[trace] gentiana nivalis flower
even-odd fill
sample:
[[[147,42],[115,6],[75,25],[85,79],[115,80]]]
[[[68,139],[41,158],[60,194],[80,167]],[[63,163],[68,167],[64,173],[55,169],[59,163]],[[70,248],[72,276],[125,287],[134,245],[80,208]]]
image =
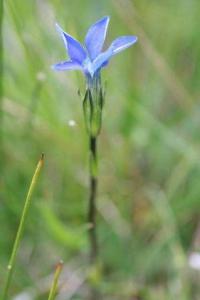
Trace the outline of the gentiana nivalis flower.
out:
[[[63,40],[69,57],[69,61],[64,61],[53,65],[53,69],[58,71],[71,70],[80,70],[84,73],[86,77],[92,79],[103,67],[107,66],[112,56],[120,52],[133,45],[137,41],[137,37],[132,35],[119,37],[113,41],[107,50],[103,51],[103,48],[109,22],[109,17],[104,17],[91,26],[88,31],[85,38],[85,46],[82,45],[75,39],[70,35],[62,30],[60,26],[56,24],[57,29],[61,35]]]

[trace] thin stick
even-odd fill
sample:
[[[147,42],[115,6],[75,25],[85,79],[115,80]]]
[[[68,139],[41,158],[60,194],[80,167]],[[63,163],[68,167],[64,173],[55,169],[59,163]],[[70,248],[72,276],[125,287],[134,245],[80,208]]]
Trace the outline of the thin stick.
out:
[[[54,277],[50,291],[49,295],[48,300],[54,300],[57,292],[58,282],[59,277],[63,267],[63,262],[61,261],[57,264],[56,269],[54,275]]]
[[[7,267],[7,273],[5,285],[2,300],[7,300],[8,291],[10,286],[11,281],[14,267],[16,260],[17,253],[22,236],[23,231],[25,226],[26,217],[30,207],[32,195],[39,177],[40,172],[43,165],[44,160],[44,156],[43,153],[36,167],[30,186],[26,197],[24,206],[20,220],[20,221],[16,236],[11,255],[8,266]]]
[[[91,136],[90,139],[90,189],[89,200],[88,217],[89,231],[90,251],[90,260],[91,264],[95,264],[97,260],[98,252],[97,236],[96,229],[96,204],[97,184],[97,141],[96,137]]]

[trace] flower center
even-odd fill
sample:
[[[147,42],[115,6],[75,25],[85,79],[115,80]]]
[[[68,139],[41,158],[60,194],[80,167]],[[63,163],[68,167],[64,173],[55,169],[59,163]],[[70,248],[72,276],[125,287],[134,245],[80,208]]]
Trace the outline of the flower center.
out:
[[[83,68],[85,73],[90,75],[92,78],[94,75],[93,64],[89,57],[87,57],[83,62]]]

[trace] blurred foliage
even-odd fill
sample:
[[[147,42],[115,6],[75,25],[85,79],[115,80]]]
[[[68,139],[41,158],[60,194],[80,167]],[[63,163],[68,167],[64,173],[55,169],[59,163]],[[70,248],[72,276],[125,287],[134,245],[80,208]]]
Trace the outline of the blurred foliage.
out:
[[[84,126],[81,98],[77,95],[78,88],[84,93],[84,81],[80,72],[54,73],[49,66],[64,59],[66,55],[62,42],[54,27],[55,20],[68,32],[82,40],[89,25],[104,15],[111,15],[107,44],[120,34],[135,34],[140,38],[136,45],[113,59],[108,68],[103,71],[103,78],[106,83],[106,101],[102,131],[99,144],[100,166],[98,205],[99,213],[98,228],[101,251],[101,261],[104,272],[99,284],[103,299],[151,300],[200,299],[199,281],[200,271],[192,269],[189,264],[190,253],[200,251],[200,225],[199,221],[200,193],[199,177],[200,173],[199,155],[200,99],[199,83],[200,77],[200,31],[199,20],[200,2],[196,0],[150,0],[73,0],[28,0],[6,0],[4,7],[3,32],[4,43],[3,78],[3,118],[1,123],[0,226],[0,286],[3,285],[5,271],[28,186],[38,157],[44,151],[46,158],[45,168],[33,200],[32,210],[29,215],[21,247],[11,291],[12,299],[46,299],[50,283],[48,275],[53,273],[53,265],[61,259],[65,260],[63,293],[58,299],[87,299],[87,235],[86,220],[88,185],[87,153],[87,137]],[[75,120],[76,126],[70,126],[70,120]]]

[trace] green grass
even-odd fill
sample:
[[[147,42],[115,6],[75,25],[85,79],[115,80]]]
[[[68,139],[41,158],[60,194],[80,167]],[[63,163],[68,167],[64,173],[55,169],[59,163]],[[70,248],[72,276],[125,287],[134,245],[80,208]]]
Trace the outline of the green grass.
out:
[[[56,20],[65,30],[82,40],[89,25],[103,15],[111,15],[107,44],[119,34],[134,34],[140,37],[136,45],[113,59],[108,68],[103,71],[103,78],[107,83],[106,100],[99,144],[99,190],[98,199],[99,207],[98,228],[102,260],[105,271],[99,284],[104,300],[133,299],[139,297],[143,300],[172,300],[177,299],[198,300],[200,296],[198,279],[199,273],[188,266],[188,257],[191,251],[199,251],[200,163],[200,101],[199,93],[200,71],[200,33],[199,20],[200,2],[196,0],[185,1],[181,0],[150,1],[116,0],[33,1],[5,0],[3,25],[4,57],[3,94],[3,124],[1,129],[3,158],[1,162],[0,185],[0,290],[2,289],[9,257],[34,163],[43,151],[47,157],[42,178],[26,223],[26,230],[22,240],[10,293],[13,297],[27,291],[37,300],[47,299],[51,283],[47,280],[55,263],[61,259],[65,261],[63,275],[68,287],[66,294],[70,293],[76,281],[65,274],[65,268],[76,273],[82,285],[75,289],[75,293],[70,299],[86,299],[87,247],[86,217],[88,188],[88,168],[87,143],[81,101],[77,93],[78,89],[84,90],[84,81],[80,73],[55,73],[49,66],[65,58],[65,50],[54,26]],[[70,128],[68,120],[75,120],[76,126]]]
[[[33,176],[30,185],[25,201],[24,205],[20,219],[19,224],[16,235],[15,241],[14,241],[12,250],[9,261],[7,267],[7,273],[5,277],[5,286],[3,290],[3,295],[2,300],[4,300],[8,299],[9,290],[11,283],[16,262],[18,252],[22,237],[23,233],[26,223],[25,223],[29,212],[33,193],[40,174],[42,166],[43,166],[44,159],[44,155],[42,155],[37,165]]]
[[[56,267],[56,269],[54,275],[53,281],[51,287],[49,295],[48,300],[54,300],[56,296],[58,289],[58,282],[60,274],[62,270],[63,262],[60,262]]]

